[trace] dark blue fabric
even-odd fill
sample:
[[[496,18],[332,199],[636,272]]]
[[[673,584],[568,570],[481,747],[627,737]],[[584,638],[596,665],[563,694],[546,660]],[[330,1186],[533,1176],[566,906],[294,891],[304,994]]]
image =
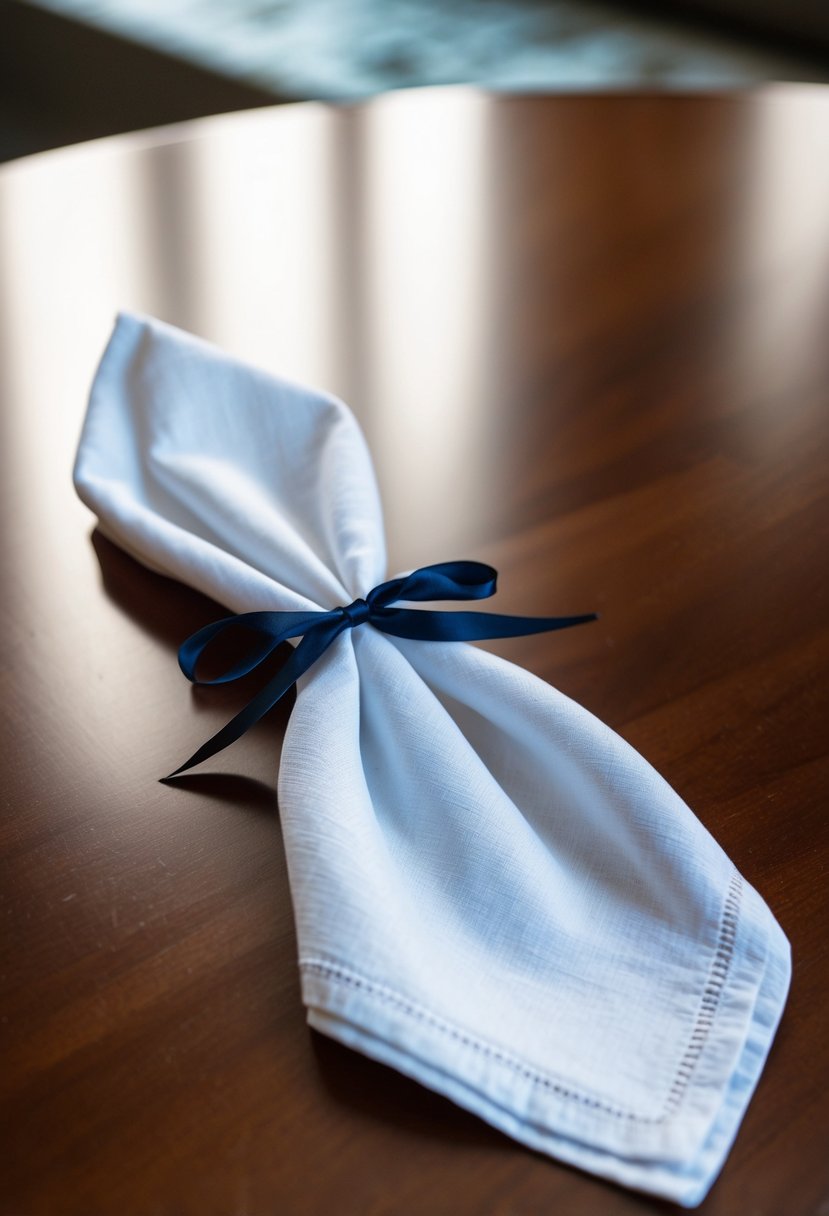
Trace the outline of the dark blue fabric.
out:
[[[594,613],[564,617],[522,617],[471,611],[439,611],[392,607],[397,602],[483,599],[495,594],[497,575],[493,567],[472,561],[454,561],[428,566],[382,584],[349,605],[326,611],[296,612],[263,611],[240,614],[214,622],[193,634],[179,649],[180,670],[195,684],[222,684],[241,678],[262,663],[284,640],[303,638],[283,668],[233,719],[164,780],[178,776],[228,746],[260,719],[345,630],[368,624],[385,633],[402,638],[431,641],[468,641],[518,636],[561,629],[598,619]],[[226,672],[209,680],[199,680],[195,670],[205,649],[221,634],[240,625],[260,637]]]

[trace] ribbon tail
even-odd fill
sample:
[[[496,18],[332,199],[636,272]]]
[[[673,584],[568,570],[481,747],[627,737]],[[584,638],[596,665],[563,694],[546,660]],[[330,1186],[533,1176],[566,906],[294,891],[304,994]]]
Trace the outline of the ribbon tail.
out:
[[[172,772],[159,780],[166,782],[177,777],[216,754],[234,742],[267,713],[311,666],[346,624],[338,621],[325,630],[309,632],[295,649],[285,665],[269,683],[238,713],[231,720],[206,742],[186,761]]]
[[[472,641],[523,636],[569,628],[597,620],[597,614],[591,613],[559,617],[523,617],[481,612],[451,612],[411,609],[383,608],[372,617],[372,624],[384,633],[415,640],[445,641]]]

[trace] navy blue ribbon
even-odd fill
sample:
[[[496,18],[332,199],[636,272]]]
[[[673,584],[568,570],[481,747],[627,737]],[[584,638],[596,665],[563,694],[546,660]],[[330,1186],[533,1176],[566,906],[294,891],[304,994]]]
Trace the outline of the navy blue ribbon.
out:
[[[264,716],[344,631],[367,623],[386,634],[409,639],[433,641],[469,641],[526,635],[562,629],[597,619],[594,613],[563,617],[524,617],[469,611],[437,611],[392,607],[397,601],[472,600],[488,598],[496,591],[497,573],[492,567],[473,561],[455,561],[428,566],[380,585],[350,605],[327,611],[292,612],[262,611],[241,614],[219,620],[197,631],[182,644],[178,657],[182,673],[194,684],[209,685],[228,683],[253,671],[284,641],[298,637],[303,638],[279,673],[227,724],[164,780],[176,777],[227,747]],[[240,625],[260,636],[258,641],[224,673],[207,681],[197,678],[196,667],[206,648],[221,634]]]

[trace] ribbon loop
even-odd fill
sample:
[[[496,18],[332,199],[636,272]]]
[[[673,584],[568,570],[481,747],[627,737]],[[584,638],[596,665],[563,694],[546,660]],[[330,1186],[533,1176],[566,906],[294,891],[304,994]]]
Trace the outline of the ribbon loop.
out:
[[[496,593],[497,573],[493,568],[480,562],[458,561],[430,565],[380,585],[361,598],[330,611],[294,612],[264,611],[241,614],[212,623],[189,637],[179,649],[179,663],[184,675],[194,683],[214,684],[231,682],[257,668],[283,640],[303,638],[283,668],[232,720],[163,781],[179,775],[228,746],[256,722],[292,687],[343,631],[367,623],[390,636],[424,641],[459,642],[526,635],[566,628],[598,619],[595,613],[564,617],[523,617],[479,612],[423,610],[391,607],[398,602],[485,599]],[[197,663],[208,645],[223,632],[241,625],[259,635],[256,644],[223,674],[210,680],[199,680],[196,674]]]

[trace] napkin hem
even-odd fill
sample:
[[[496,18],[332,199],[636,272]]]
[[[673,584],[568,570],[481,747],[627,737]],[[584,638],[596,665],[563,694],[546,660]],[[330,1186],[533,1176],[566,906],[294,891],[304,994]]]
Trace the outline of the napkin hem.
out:
[[[452,1039],[460,1046],[475,1052],[519,1075],[523,1080],[557,1094],[561,1098],[575,1101],[611,1117],[645,1123],[660,1123],[666,1116],[648,1117],[626,1110],[596,1096],[589,1095],[545,1073],[501,1047],[467,1031],[443,1017],[434,1013],[419,1003],[346,967],[317,959],[304,959],[299,963],[303,973],[316,975],[354,990],[360,990],[368,996],[385,1004],[394,1006],[399,1012],[423,1025],[427,1025]]]
[[[501,1045],[469,1031],[418,1002],[342,963],[303,955],[300,965],[304,972],[315,973],[365,993],[453,1039],[460,1048],[471,1050],[498,1066],[509,1069],[526,1082],[568,1101],[576,1102],[592,1112],[653,1129],[669,1123],[682,1107],[717,1020],[749,1022],[751,1003],[746,1004],[746,992],[754,991],[751,975],[740,983],[739,966],[742,955],[761,968],[765,957],[765,935],[761,926],[764,904],[757,909],[750,900],[744,911],[747,887],[738,871],[732,870],[721,911],[718,932],[692,1027],[661,1106],[654,1115],[623,1106],[603,1095],[544,1070]],[[738,988],[735,994],[729,994],[729,983]],[[734,985],[735,966],[738,980]]]
[[[347,966],[321,958],[303,957],[300,962],[308,1023],[315,1029],[397,1070],[445,1096],[528,1147],[619,1184],[695,1208],[704,1199],[722,1167],[763,1068],[784,1007],[790,976],[790,944],[752,888],[744,883],[745,915],[738,923],[734,962],[723,982],[723,1022],[715,1018],[715,1042],[725,1053],[714,1052],[714,1064],[691,1078],[687,1089],[715,1087],[719,1100],[702,1127],[692,1101],[680,1102],[657,1118],[631,1118],[628,1113],[547,1078],[508,1051],[487,1042]],[[657,1133],[671,1123],[674,1132],[662,1145],[599,1139],[610,1123],[635,1131]],[[525,1093],[529,1078],[546,1080],[548,1099],[557,1099],[558,1109],[541,1109]],[[483,1076],[460,1052],[486,1055],[494,1067]],[[567,1120],[562,1108],[572,1097],[589,1121]],[[742,1033],[735,1049],[733,1038],[735,1017],[742,1022]],[[524,1093],[515,1088],[516,1075],[523,1081]],[[736,1054],[729,1067],[724,1061],[734,1049]],[[505,1064],[509,1064],[510,1078],[503,1077]],[[455,1045],[447,1052],[449,1038]]]

